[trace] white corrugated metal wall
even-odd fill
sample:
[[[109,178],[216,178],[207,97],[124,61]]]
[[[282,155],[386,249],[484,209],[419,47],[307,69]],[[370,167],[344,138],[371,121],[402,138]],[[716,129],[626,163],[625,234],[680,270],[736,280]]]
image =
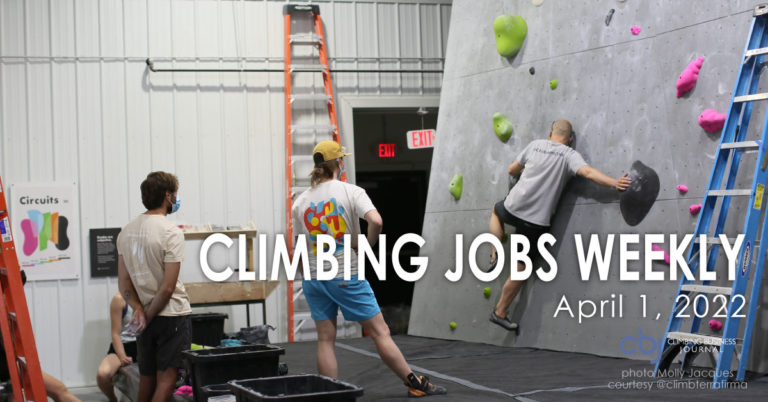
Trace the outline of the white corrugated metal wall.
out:
[[[283,74],[229,73],[149,73],[144,62],[149,55],[164,67],[282,67],[282,1],[131,0],[2,0],[0,6],[0,166],[5,185],[30,182],[78,182],[80,205],[80,243],[82,267],[80,279],[28,283],[26,291],[43,368],[70,386],[95,385],[95,370],[108,345],[108,301],[117,290],[116,279],[90,279],[87,241],[89,228],[118,227],[143,211],[137,186],[149,170],[172,170],[180,177],[183,206],[176,219],[179,223],[243,224],[251,219],[263,234],[281,233],[284,221]],[[399,1],[319,1],[333,67],[360,68],[440,68],[443,63],[420,60],[444,57],[450,13],[449,0]],[[389,74],[335,75],[336,95],[434,95],[439,93],[440,77]],[[282,286],[268,301],[268,322],[281,324],[276,339],[285,340],[285,294]],[[189,282],[201,277],[196,252],[189,245],[183,274]],[[245,325],[242,309],[228,309],[232,329]],[[315,118],[305,112],[300,118]]]

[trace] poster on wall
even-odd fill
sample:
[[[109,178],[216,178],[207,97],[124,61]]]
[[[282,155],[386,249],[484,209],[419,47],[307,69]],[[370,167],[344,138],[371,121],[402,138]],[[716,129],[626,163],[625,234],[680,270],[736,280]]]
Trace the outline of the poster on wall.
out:
[[[20,267],[25,270],[28,280],[78,279],[80,273],[79,236],[78,224],[79,220],[76,185],[71,183],[45,185],[37,184],[13,184],[10,189],[11,207],[11,218],[15,243]]]
[[[99,228],[99,229],[89,229],[90,260],[91,268],[91,277],[117,277],[118,273],[118,254],[116,244],[117,238],[122,228]]]

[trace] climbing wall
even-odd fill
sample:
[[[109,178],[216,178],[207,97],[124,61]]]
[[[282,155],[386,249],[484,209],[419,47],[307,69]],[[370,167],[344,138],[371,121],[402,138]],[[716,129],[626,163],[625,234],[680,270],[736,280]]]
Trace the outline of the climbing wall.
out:
[[[654,269],[666,272],[664,281],[620,282],[618,252],[613,253],[608,281],[580,280],[574,234],[598,234],[603,245],[608,234],[653,233],[685,235],[694,232],[697,217],[689,212],[689,205],[701,203],[721,132],[706,133],[696,121],[706,108],[726,113],[752,18],[755,2],[706,0],[697,2],[582,0],[540,2],[503,0],[458,0],[454,2],[423,235],[426,241],[420,255],[429,257],[429,269],[415,287],[409,334],[522,347],[533,347],[650,360],[655,360],[679,281],[669,279],[667,264],[655,262]],[[487,232],[491,205],[504,198],[511,186],[506,168],[531,140],[546,138],[553,119],[569,119],[575,128],[574,146],[590,165],[616,178],[640,161],[659,175],[659,191],[648,213],[630,225],[621,212],[619,192],[579,179],[572,180],[562,197],[550,230],[558,240],[553,251],[560,271],[552,282],[530,279],[509,312],[522,325],[518,338],[487,321],[508,271],[493,283],[480,282],[467,271],[457,283],[448,282],[443,273],[455,266],[455,233],[464,234],[464,262],[466,272],[468,244],[475,236]],[[493,22],[501,14],[520,15],[527,23],[527,36],[515,58],[502,57],[497,50]],[[611,303],[606,304],[604,316],[579,320],[564,312],[552,317],[564,295],[575,312],[580,300],[613,301],[616,315],[611,317]],[[697,83],[691,91],[677,98],[675,83],[683,70],[697,57],[705,57]],[[768,337],[755,337],[750,367],[768,372]],[[740,233],[747,201],[733,202],[727,228]],[[505,114],[514,131],[505,143],[494,133],[493,114]],[[755,109],[748,138],[755,138],[764,114],[765,103]],[[459,172],[463,177],[463,191],[458,201],[449,190],[449,184]],[[755,154],[744,157],[741,172],[752,171]],[[477,262],[488,264],[490,249],[482,247]],[[768,316],[760,314],[756,329],[768,328]],[[739,177],[736,188],[750,187],[746,173]],[[630,262],[631,270],[643,272],[643,261]],[[685,183],[690,190],[683,195],[675,187]],[[483,288],[491,287],[491,297],[484,297]],[[556,79],[558,86],[551,90],[550,81]],[[642,310],[643,297],[646,301],[646,318]],[[635,36],[631,27],[641,28]]]

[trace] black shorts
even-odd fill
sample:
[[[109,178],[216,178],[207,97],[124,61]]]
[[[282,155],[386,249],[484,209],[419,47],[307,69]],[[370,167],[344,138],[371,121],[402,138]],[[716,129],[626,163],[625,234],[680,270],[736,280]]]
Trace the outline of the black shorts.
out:
[[[155,376],[158,371],[163,371],[171,367],[182,367],[182,352],[190,349],[191,337],[191,321],[189,315],[168,317],[160,316],[154,318],[143,332],[137,337],[139,370],[141,376]]]
[[[528,254],[532,262],[540,256],[537,245],[539,237],[543,234],[548,232],[550,228],[547,226],[542,226],[531,223],[516,217],[507,211],[504,205],[504,200],[497,202],[494,206],[494,211],[503,223],[514,226],[515,230],[515,234],[523,235],[528,239],[530,246],[530,250]]]
[[[131,357],[134,362],[137,362],[137,341],[132,341],[130,342],[124,342],[123,345],[125,352],[128,357]],[[110,343],[109,349],[107,354],[117,354],[114,348],[113,343]]]

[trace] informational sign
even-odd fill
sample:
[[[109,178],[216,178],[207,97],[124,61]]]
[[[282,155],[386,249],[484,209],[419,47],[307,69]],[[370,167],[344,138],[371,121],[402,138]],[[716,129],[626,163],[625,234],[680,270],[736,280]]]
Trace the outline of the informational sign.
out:
[[[435,136],[435,129],[428,129],[426,130],[416,130],[408,131],[406,140],[408,148],[410,149],[433,148],[434,144]]]
[[[395,144],[388,144],[382,143],[378,145],[378,154],[379,158],[394,158],[395,156]]]
[[[118,255],[116,243],[118,235],[122,228],[101,228],[99,229],[90,229],[89,234],[91,277],[102,277],[117,276],[118,272]]]
[[[12,184],[10,193],[11,207],[10,215],[13,226],[14,239],[20,266],[25,270],[28,280],[76,279],[80,276],[79,210],[75,183],[45,185],[33,184]]]

